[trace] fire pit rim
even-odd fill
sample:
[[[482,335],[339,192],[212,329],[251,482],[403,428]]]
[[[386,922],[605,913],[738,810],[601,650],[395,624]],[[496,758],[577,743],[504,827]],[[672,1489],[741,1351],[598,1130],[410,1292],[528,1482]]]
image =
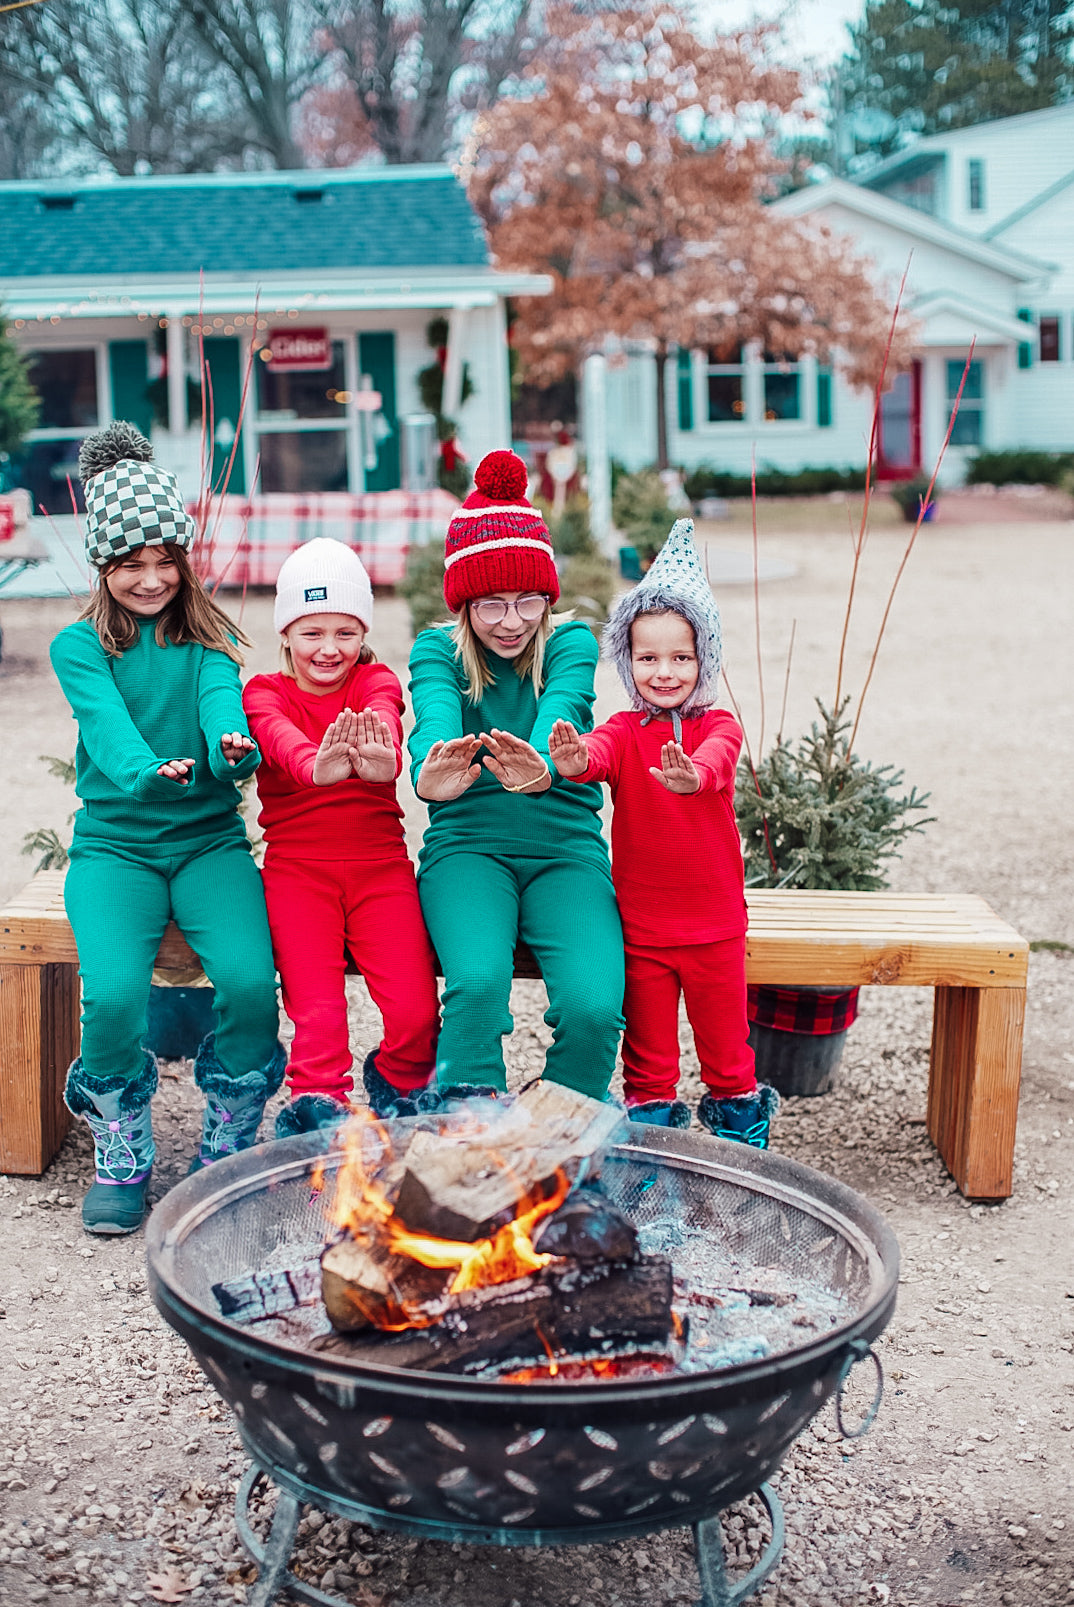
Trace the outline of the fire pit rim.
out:
[[[854,1317],[784,1353],[715,1369],[643,1379],[607,1379],[589,1384],[531,1381],[522,1386],[498,1380],[434,1373],[320,1355],[278,1339],[260,1337],[182,1293],[166,1270],[176,1248],[225,1197],[235,1199],[264,1188],[267,1175],[281,1182],[308,1168],[311,1159],[329,1155],[330,1137],[320,1133],[273,1141],[224,1159],[178,1183],[159,1203],[147,1223],[146,1246],[150,1292],[156,1306],[181,1333],[188,1327],[225,1344],[235,1358],[300,1375],[305,1382],[332,1391],[359,1386],[375,1394],[420,1393],[432,1406],[510,1407],[516,1416],[527,1404],[544,1413],[553,1402],[562,1415],[619,1407],[630,1400],[640,1407],[648,1397],[663,1411],[680,1396],[696,1410],[700,1393],[713,1400],[731,1390],[738,1399],[771,1392],[774,1376],[789,1381],[800,1371],[816,1372],[817,1359],[884,1330],[895,1302],[899,1269],[899,1246],[883,1215],[860,1194],[827,1175],[787,1157],[681,1131],[646,1128],[610,1148],[609,1156],[627,1159],[640,1152],[673,1167],[748,1184],[764,1168],[763,1193],[795,1206],[794,1194],[806,1194],[811,1213],[831,1221],[867,1261],[874,1284],[868,1306]],[[265,1166],[249,1172],[252,1155],[263,1156]]]

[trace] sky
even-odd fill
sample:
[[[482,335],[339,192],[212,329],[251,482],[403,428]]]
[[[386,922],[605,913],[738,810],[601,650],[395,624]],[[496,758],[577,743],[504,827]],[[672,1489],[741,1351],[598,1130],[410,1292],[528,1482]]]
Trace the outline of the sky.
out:
[[[699,18],[720,30],[731,30],[759,16],[765,20],[783,19],[792,59],[810,57],[821,63],[830,63],[845,53],[848,43],[846,24],[858,20],[864,9],[864,0],[695,0],[695,11]]]

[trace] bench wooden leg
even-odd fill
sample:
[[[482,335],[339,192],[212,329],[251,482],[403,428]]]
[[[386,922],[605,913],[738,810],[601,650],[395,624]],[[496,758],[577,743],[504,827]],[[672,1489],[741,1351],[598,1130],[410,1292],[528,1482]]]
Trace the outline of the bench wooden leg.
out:
[[[61,1098],[68,1066],[78,1053],[80,1038],[80,997],[77,965],[61,964],[37,966],[0,964],[0,1173],[38,1175],[44,1171],[59,1148],[72,1120]]]
[[[1011,1193],[1026,995],[1023,988],[936,987],[935,994],[927,1121],[930,1135],[962,1193],[971,1198],[990,1199],[1007,1198]]]

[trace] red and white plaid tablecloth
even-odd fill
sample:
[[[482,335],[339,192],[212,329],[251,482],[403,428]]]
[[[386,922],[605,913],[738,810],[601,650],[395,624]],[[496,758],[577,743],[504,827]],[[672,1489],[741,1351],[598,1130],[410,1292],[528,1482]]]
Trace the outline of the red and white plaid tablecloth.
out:
[[[207,528],[199,544],[199,570],[208,584],[232,588],[274,586],[282,561],[301,544],[320,536],[343,541],[359,553],[374,585],[395,585],[403,576],[409,547],[442,541],[458,501],[450,493],[437,489],[419,492],[394,491],[353,494],[349,493],[226,495],[214,501]],[[196,504],[189,509],[197,517]]]

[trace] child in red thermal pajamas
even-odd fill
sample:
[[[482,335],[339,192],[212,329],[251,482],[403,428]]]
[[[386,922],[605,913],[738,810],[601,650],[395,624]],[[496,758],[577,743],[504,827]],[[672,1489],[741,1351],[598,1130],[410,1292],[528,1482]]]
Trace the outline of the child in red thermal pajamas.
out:
[[[691,539],[692,521],[679,520],[643,581],[616,604],[604,633],[604,648],[618,669],[635,706],[582,737],[564,720],[553,727],[549,752],[560,776],[578,782],[608,781],[613,795],[612,871],[624,932],[626,964],[625,1029],[622,1051],[626,1103],[631,1120],[673,1127],[689,1126],[691,1112],[676,1096],[679,1077],[678,1004],[684,994],[706,1090],[697,1112],[702,1125],[718,1136],[766,1149],[778,1097],[772,1088],[757,1084],[746,1013],[745,938],[747,920],[742,855],[733,802],[742,731],[731,714],[711,707],[718,690],[721,645],[719,613]]]
[[[401,765],[401,687],[393,671],[375,661],[364,640],[372,617],[372,589],[358,555],[339,541],[318,537],[291,554],[279,571],[274,621],[284,648],[285,672],[252,678],[244,690],[243,705],[263,758],[257,783],[266,851],[263,873],[270,928],[286,1011],[296,1029],[287,1076],[293,1102],[277,1119],[277,1137],[331,1125],[345,1115],[352,1086],[344,971],[348,952],[364,976],[383,1020],[383,1041],[365,1058],[364,1090],[377,1115],[412,1115],[433,1072],[439,1008],[433,956],[424,924],[394,788]]]

